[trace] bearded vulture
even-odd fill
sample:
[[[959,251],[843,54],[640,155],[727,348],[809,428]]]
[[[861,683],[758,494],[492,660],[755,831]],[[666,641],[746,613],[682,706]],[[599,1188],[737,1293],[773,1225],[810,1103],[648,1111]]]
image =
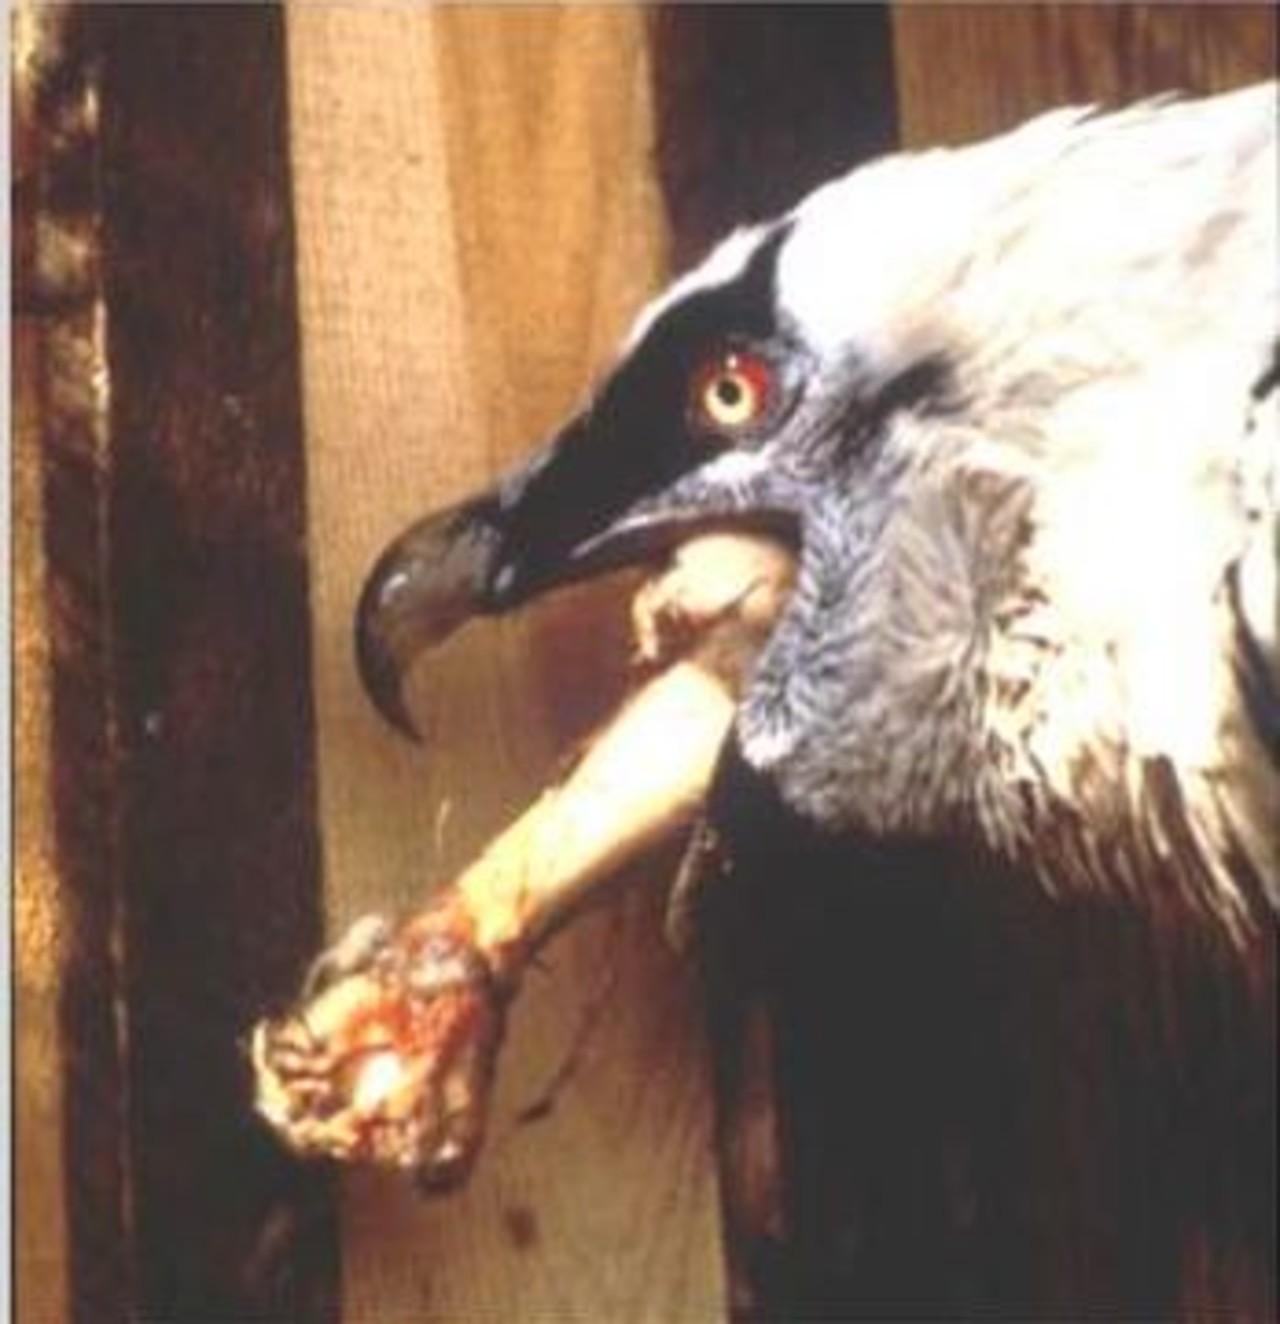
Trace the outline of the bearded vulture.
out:
[[[1276,84],[1197,100],[1163,98],[1117,112],[1062,108],[974,146],[889,156],[818,188],[782,217],[735,232],[644,310],[617,359],[581,409],[541,451],[479,495],[416,523],[389,546],[368,580],[358,613],[358,661],[368,692],[391,722],[409,727],[401,683],[414,657],[472,618],[510,610],[555,587],[626,564],[653,562],[708,528],[764,529],[793,544],[797,584],[744,689],[707,812],[757,888],[802,893],[815,860],[849,892],[900,842],[935,848],[966,876],[1016,876],[1049,916],[1088,915],[1095,935],[1141,920],[1156,946],[1213,949],[1212,967],[1271,1001],[1273,908],[1280,900],[1280,654],[1277,650],[1278,450]],[[1237,1128],[1229,1109],[1168,1106],[1168,1151],[1214,1147],[1202,1131]],[[1190,1182],[1159,1160],[1140,1170],[1150,1220]],[[1265,1052],[1264,1059],[1250,1133],[1264,1186],[1270,1162]],[[1262,1195],[1235,1247],[1274,1232],[1274,1201]],[[1185,1238],[1173,1252],[1185,1285],[1196,1253]],[[1137,1286],[1127,1299],[1134,1309],[1167,1299]],[[1105,1016],[1160,1016],[1149,1007],[1110,1008]],[[874,961],[877,937],[863,933],[855,950]],[[1088,951],[1067,978],[1088,981]],[[1171,1070],[1167,1090],[1192,1089]]]

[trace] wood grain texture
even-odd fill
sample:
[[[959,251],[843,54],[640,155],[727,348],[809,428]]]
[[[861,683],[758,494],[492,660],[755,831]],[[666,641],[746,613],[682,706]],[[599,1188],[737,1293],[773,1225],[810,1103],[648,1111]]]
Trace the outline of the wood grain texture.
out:
[[[1053,105],[1095,102],[1114,105],[1162,92],[1208,93],[1275,75],[1276,11],[1272,5],[1216,3],[1002,4],[902,4],[893,5],[894,62],[899,96],[901,137],[904,147],[959,142],[1003,130]]]
[[[617,695],[623,650],[617,589],[566,595],[519,620],[468,630],[416,679],[413,704],[427,743],[414,750],[381,726],[359,690],[351,659],[350,623],[358,588],[378,549],[412,517],[458,497],[530,447],[572,408],[662,267],[662,227],[645,164],[651,130],[641,18],[634,10],[296,6],[288,15],[307,426],[321,801],[329,920],[335,931],[360,912],[416,906],[524,804],[564,750]],[[661,944],[652,892],[633,892],[555,943],[520,995],[504,1056],[489,1148],[465,1193],[423,1204],[400,1178],[357,1172],[344,1181],[344,1318],[391,1323],[424,1319],[699,1320],[718,1318],[722,1305],[707,1088],[691,979]],[[585,1015],[597,1019],[583,1059],[548,1117],[525,1126],[514,1120],[554,1073]]]

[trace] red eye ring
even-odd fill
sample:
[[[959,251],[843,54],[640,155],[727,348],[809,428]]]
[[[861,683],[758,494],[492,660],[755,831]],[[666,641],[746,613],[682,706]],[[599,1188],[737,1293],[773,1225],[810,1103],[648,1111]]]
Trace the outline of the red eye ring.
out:
[[[732,435],[749,429],[768,413],[774,402],[776,387],[774,367],[763,355],[747,350],[734,348],[719,352],[701,365],[692,377],[691,400],[693,414],[698,424],[707,430]]]

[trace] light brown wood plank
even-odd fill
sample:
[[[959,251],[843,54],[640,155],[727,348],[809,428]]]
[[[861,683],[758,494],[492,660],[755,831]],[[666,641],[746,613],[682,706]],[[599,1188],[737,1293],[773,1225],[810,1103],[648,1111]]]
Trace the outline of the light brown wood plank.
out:
[[[533,444],[572,408],[663,266],[658,204],[646,167],[651,128],[641,16],[631,9],[293,8],[288,16],[307,429],[321,802],[330,923],[335,931],[359,912],[414,906],[525,803],[565,747],[618,692],[618,611],[602,620],[607,592],[553,600],[519,620],[466,631],[414,687],[427,744],[414,750],[381,726],[359,691],[351,662],[350,617],[359,586],[380,546],[413,516],[458,497]],[[466,1193],[424,1204],[397,1178],[358,1172],[345,1181],[345,1319],[390,1324],[409,1319],[706,1320],[723,1313],[708,1097],[691,976],[661,944],[653,886],[587,919],[549,949],[546,974],[533,973],[514,1010],[488,1149]],[[541,1091],[601,987],[606,1001],[583,1063],[547,1119],[520,1127],[514,1116]]]
[[[1205,93],[1269,77],[1274,73],[1276,18],[1274,6],[1206,3],[1150,4],[955,4],[897,3],[892,12],[901,135],[904,146],[960,142],[1008,128],[1024,118],[1056,104],[1097,102],[1112,105],[1167,91]]]

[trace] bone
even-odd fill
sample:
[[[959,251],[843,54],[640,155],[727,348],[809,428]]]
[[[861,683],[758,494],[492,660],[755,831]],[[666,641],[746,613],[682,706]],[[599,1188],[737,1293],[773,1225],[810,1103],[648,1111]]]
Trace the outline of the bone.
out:
[[[739,534],[706,535],[680,547],[666,572],[645,584],[632,605],[638,660],[658,670],[591,741],[566,781],[545,791],[458,879],[457,890],[474,922],[477,941],[500,972],[520,963],[599,886],[631,861],[690,822],[704,798],[746,674],[784,604],[792,582],[792,557],[778,542]]]

